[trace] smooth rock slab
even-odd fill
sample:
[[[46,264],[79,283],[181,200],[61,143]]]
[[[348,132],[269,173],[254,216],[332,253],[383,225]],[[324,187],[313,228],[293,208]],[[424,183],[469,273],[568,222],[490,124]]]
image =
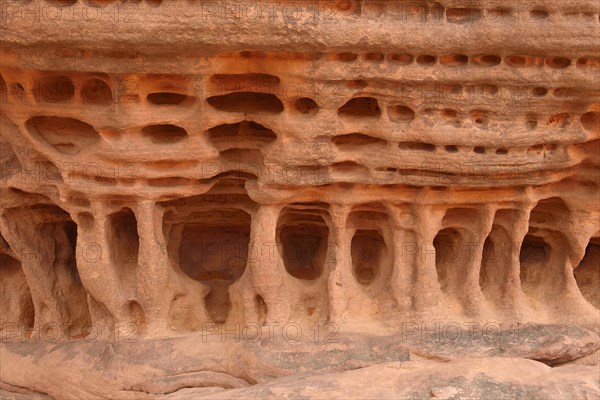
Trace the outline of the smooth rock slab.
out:
[[[598,369],[594,367],[574,367],[554,369],[536,361],[514,358],[493,358],[485,358],[456,360],[444,364],[417,361],[386,363],[349,371],[303,377],[288,377],[252,387],[219,392],[194,389],[185,389],[162,398],[171,400],[196,398],[201,399],[258,398],[265,399],[300,399],[319,398],[342,399],[379,399],[388,398],[411,399],[563,399],[600,399],[600,383],[598,379]]]
[[[4,343],[0,348],[2,362],[1,382],[54,397],[119,398],[166,395],[191,387],[210,390],[211,395],[217,393],[215,387],[227,390],[247,390],[239,396],[280,396],[275,392],[258,390],[274,385],[282,390],[293,390],[294,396],[304,397],[295,387],[301,379],[311,379],[316,388],[324,384],[312,375],[349,374],[355,370],[368,371],[372,367],[381,373],[405,369],[417,371],[408,381],[418,381],[420,374],[430,374],[430,370],[449,365],[475,363],[484,375],[475,377],[455,369],[457,375],[439,380],[436,372],[431,372],[431,378],[422,378],[437,396],[482,397],[487,398],[498,393],[534,393],[536,386],[523,386],[519,391],[507,384],[498,381],[497,375],[486,377],[485,373],[501,374],[504,368],[491,368],[490,356],[500,366],[519,358],[518,365],[533,365],[541,375],[548,367],[540,363],[524,364],[525,359],[538,360],[550,364],[564,363],[594,353],[600,346],[600,340],[595,333],[576,326],[532,325],[517,333],[507,330],[498,332],[498,342],[491,342],[483,332],[475,331],[451,343],[434,337],[419,340],[401,335],[378,337],[355,334],[338,335],[332,343],[269,341],[258,343],[222,341],[219,337],[205,338],[198,336],[114,343],[81,341],[61,344],[41,343]],[[367,379],[384,392],[373,392],[372,395],[398,395],[377,381],[379,374]],[[578,368],[585,371],[599,368],[573,365],[560,368],[569,379],[569,371]],[[329,381],[333,391],[341,396],[345,393],[335,380]],[[415,396],[421,399],[424,386],[414,387]],[[402,388],[403,395],[411,397],[413,393]],[[556,385],[551,378],[547,385]],[[506,367],[513,373],[514,367]],[[474,388],[481,391],[478,396]]]

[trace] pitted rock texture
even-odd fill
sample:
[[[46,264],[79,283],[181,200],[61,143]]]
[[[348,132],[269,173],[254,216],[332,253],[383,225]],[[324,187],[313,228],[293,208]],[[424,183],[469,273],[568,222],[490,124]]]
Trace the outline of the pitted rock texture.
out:
[[[64,356],[82,360],[85,342],[156,341],[156,357],[169,353],[158,346],[165,339],[202,348],[203,338],[223,331],[253,337],[250,332],[283,335],[361,335],[399,339],[406,351],[429,358],[417,371],[447,371],[438,362],[464,366],[469,357],[522,357],[567,369],[597,369],[600,292],[600,101],[598,97],[600,9],[596,1],[386,1],[370,0],[252,2],[182,1],[8,0],[2,4],[0,64],[0,334],[5,342],[21,342],[51,365]],[[0,394],[72,397],[159,396],[198,385],[232,389],[188,393],[192,396],[314,396],[291,388],[305,378],[294,376],[294,369],[271,374],[278,356],[253,380],[240,382],[233,358],[225,368],[196,371],[170,370],[183,356],[180,350],[160,370],[170,372],[142,378],[142,370],[128,389],[110,385],[103,374],[120,374],[109,369],[96,373],[89,389],[57,379],[55,367],[34,378],[12,373],[3,361]],[[525,345],[500,347],[479,338],[459,347],[433,341],[415,350],[402,335],[477,330],[502,332],[514,325],[545,328],[535,351]],[[514,382],[515,375],[472,375],[462,380],[440,372],[449,382],[425,395],[439,398],[488,397],[512,390],[530,398],[534,389]],[[592,373],[560,373],[540,365],[536,373],[548,396],[599,397],[598,382],[580,383]],[[361,368],[357,375],[382,374],[403,380],[386,362],[406,362],[408,358],[373,358],[368,367],[350,359],[337,374],[308,378],[316,388],[329,378],[333,396],[346,397],[344,369]],[[280,346],[291,346],[310,363],[320,347],[313,342],[286,342]],[[269,377],[290,379],[276,390],[241,388]],[[425,396],[418,380],[413,388],[374,393],[370,396]],[[6,343],[2,353],[24,369],[32,361]],[[57,352],[48,358],[40,341],[73,345],[68,355]],[[260,365],[265,349],[243,350],[247,365]],[[227,360],[237,347],[226,342],[214,360]],[[563,375],[580,387],[572,391],[554,384]],[[471,371],[490,369],[495,360],[478,362]],[[515,360],[505,363],[524,369],[535,361]],[[184,373],[182,383],[174,384],[171,376]],[[307,374],[325,373],[314,367]],[[98,357],[110,354],[110,345]]]

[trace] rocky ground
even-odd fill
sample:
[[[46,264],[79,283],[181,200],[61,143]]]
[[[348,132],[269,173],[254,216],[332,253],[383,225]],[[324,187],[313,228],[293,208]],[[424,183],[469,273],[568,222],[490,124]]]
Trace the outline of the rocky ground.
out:
[[[600,399],[600,385],[598,361],[600,338],[594,332],[572,325],[539,325],[491,332],[475,329],[460,335],[446,333],[421,335],[405,334],[377,337],[360,334],[341,334],[323,341],[288,341],[266,335],[258,341],[233,335],[200,335],[158,340],[136,340],[109,343],[86,340],[70,343],[4,343],[1,348],[2,366],[1,399],[45,398],[66,399],[152,399],[243,398],[304,399],[308,398],[371,399],[391,398],[414,399],[432,398],[443,399],[483,398],[490,399]]]

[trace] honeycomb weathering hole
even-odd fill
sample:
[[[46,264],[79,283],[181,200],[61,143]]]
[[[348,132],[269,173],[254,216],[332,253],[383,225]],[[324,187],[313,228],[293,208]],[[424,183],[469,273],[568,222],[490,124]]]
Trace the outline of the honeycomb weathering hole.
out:
[[[287,272],[294,277],[303,280],[315,280],[323,273],[327,253],[329,229],[325,222],[320,210],[307,206],[299,209],[287,207],[282,212],[277,223],[277,233],[279,249]]]
[[[589,243],[586,249],[585,254],[582,260],[574,271],[575,278],[580,291],[586,300],[596,308],[600,308],[600,272],[598,268],[600,264],[600,244]]]
[[[336,136],[331,139],[333,144],[339,147],[346,147],[351,148],[355,146],[378,145],[385,145],[388,143],[383,139],[359,133],[351,133],[353,134],[348,134]]]
[[[229,287],[240,278],[246,267],[250,237],[250,228],[251,218],[249,214],[243,211],[234,209],[219,209],[207,211],[198,211],[186,216],[178,248],[179,265],[182,271],[191,278],[207,285],[211,289],[205,300],[207,309],[213,321],[219,323],[224,323],[228,317],[231,306],[231,301],[229,295]]]
[[[510,65],[512,66],[519,67],[526,65],[528,61],[526,56],[510,56],[506,58],[506,62]]]
[[[389,60],[399,64],[402,65],[407,65],[412,63],[414,59],[413,55],[407,54],[392,54],[389,56]]]
[[[346,62],[351,62],[356,60],[358,56],[357,55],[357,54],[346,52],[342,53],[331,54],[331,59],[335,61]]]
[[[184,94],[169,92],[157,92],[155,93],[151,93],[147,95],[147,100],[151,103],[157,105],[179,105],[188,104],[192,102],[193,98],[188,96]]]
[[[552,68],[558,69],[565,68],[571,65],[571,61],[569,58],[561,57],[552,57],[554,58],[550,58],[546,59],[546,65]]]
[[[427,152],[433,152],[436,150],[436,146],[432,144],[428,143],[418,142],[400,142],[398,146],[400,149],[405,150],[415,150]]]
[[[29,132],[42,138],[59,152],[70,155],[74,155],[96,144],[100,139],[99,133],[90,125],[77,119],[51,116],[36,116],[27,121],[26,126]]]
[[[111,90],[108,84],[102,80],[98,79],[92,79],[87,81],[86,81],[81,90],[81,96],[83,101],[88,104],[108,105],[113,103],[113,95]]]
[[[207,102],[213,107],[218,110],[229,112],[250,113],[281,113],[284,108],[283,103],[274,94],[268,93],[246,92],[236,92],[225,95],[208,97]]]
[[[458,66],[467,64],[469,60],[468,56],[467,56],[463,54],[454,54],[452,55],[447,55],[440,57],[440,63],[446,65]]]
[[[582,57],[578,59],[577,59],[576,63],[577,67],[591,67],[596,68],[600,67],[600,58],[596,57]]]
[[[157,144],[171,144],[179,142],[185,139],[188,135],[186,130],[180,127],[174,125],[168,124],[162,124],[160,125],[150,125],[142,128],[141,133],[142,137],[145,137],[150,139],[152,143]]]
[[[35,88],[36,90],[37,97],[43,101],[49,103],[65,103],[73,100],[75,90],[72,80],[65,76],[54,76],[52,77],[47,77],[40,79]]]
[[[412,109],[407,106],[401,105],[396,105],[388,107],[388,113],[391,121],[396,122],[410,123],[415,117],[415,113]]]
[[[385,57],[384,54],[380,53],[369,53],[365,54],[364,58],[369,61],[383,61]]]
[[[359,117],[379,117],[381,114],[381,110],[376,99],[371,97],[359,97],[349,100],[348,102],[338,109],[338,114],[342,116]]]
[[[258,149],[273,142],[277,139],[277,135],[270,129],[253,121],[244,121],[239,123],[229,124],[224,124],[208,129],[208,136],[211,142],[220,152],[228,149],[237,148]]]
[[[379,231],[375,230],[357,229],[353,237],[351,243],[351,252],[353,273],[357,281],[363,285],[368,285],[376,279],[381,273],[382,267],[387,251],[387,247],[384,240]]]
[[[474,58],[474,61],[478,64],[486,66],[495,66],[500,64],[501,60],[500,56],[494,55],[481,55]]]
[[[302,114],[311,115],[315,115],[319,112],[319,107],[315,101],[309,98],[300,98],[295,101],[295,106],[296,110]]]
[[[431,65],[435,64],[436,60],[436,57],[432,55],[421,55],[417,57],[416,61],[418,64],[425,65]]]
[[[580,122],[583,128],[586,130],[598,133],[600,133],[600,112],[587,112],[580,117]]]

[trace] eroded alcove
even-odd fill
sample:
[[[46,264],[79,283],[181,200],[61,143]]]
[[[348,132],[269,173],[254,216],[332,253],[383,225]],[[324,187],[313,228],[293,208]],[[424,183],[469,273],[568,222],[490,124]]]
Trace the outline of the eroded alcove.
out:
[[[86,299],[86,293],[79,276],[76,263],[77,230],[77,226],[66,212],[56,206],[43,206],[44,213],[54,215],[55,219],[48,218],[35,229],[42,238],[50,238],[52,244],[48,252],[52,264],[45,267],[53,269],[47,273],[55,276],[54,293],[57,297],[56,301],[65,307],[63,315],[73,327],[81,333],[85,332],[91,323],[88,305]],[[39,312],[44,313],[44,300]]]
[[[295,278],[308,281],[318,279],[322,274],[325,267],[328,246],[329,228],[326,221],[328,214],[325,203],[316,203],[310,204],[296,203],[285,207],[281,212],[277,224],[277,236],[279,252],[283,260],[286,271]]]
[[[109,217],[110,235],[108,238],[111,249],[111,259],[116,266],[117,272],[125,287],[131,290],[135,287],[140,241],[137,226],[137,220],[133,211],[129,208],[123,208],[123,209],[110,215]]]
[[[220,173],[209,180],[216,184],[204,194],[161,203],[165,211],[163,223],[169,261],[176,274],[180,274],[184,280],[192,280],[201,286],[187,285],[188,290],[199,290],[203,287],[207,288],[207,294],[203,300],[210,319],[216,323],[225,323],[233,311],[230,290],[231,285],[240,279],[246,268],[248,259],[251,227],[251,215],[256,206],[247,195],[244,185],[248,178],[257,179],[253,175],[237,172]],[[189,318],[182,314],[182,318]]]
[[[535,300],[543,300],[543,293],[544,289],[541,284],[543,276],[549,273],[548,268],[550,253],[550,246],[542,237],[537,236],[530,232],[525,237],[522,243],[519,257],[520,265],[520,272],[521,288],[526,297]]]
[[[600,309],[600,239],[595,241],[591,241],[587,246],[584,257],[574,271],[575,278],[580,291],[586,300],[595,307]]]
[[[442,228],[437,234],[433,241],[435,252],[435,263],[439,285],[442,293],[451,308],[458,312],[477,316],[481,311],[481,299],[477,279],[481,261],[480,257],[484,238],[479,238],[484,210],[480,206],[475,207],[453,207],[446,210],[441,222]]]
[[[539,201],[530,213],[528,232],[522,241],[519,258],[520,262],[520,278],[522,291],[529,300],[531,306],[535,309],[551,309],[560,303],[560,298],[569,288],[569,283],[566,277],[566,269],[571,267],[568,261],[570,250],[570,245],[565,233],[569,228],[569,209],[564,201],[558,197],[551,197]]]
[[[7,229],[3,233],[2,257],[3,265],[2,279],[8,279],[16,286],[7,288],[16,291],[9,300],[19,318],[30,328],[33,317],[33,325],[37,333],[60,340],[72,339],[74,334],[80,337],[88,331],[91,322],[86,293],[80,278],[76,262],[77,228],[69,214],[43,196],[35,196],[19,191],[13,191],[25,202],[33,203],[24,207],[11,209],[2,215],[3,223]],[[29,298],[33,304],[33,315],[29,305]],[[39,200],[48,203],[34,203]],[[15,304],[16,298],[20,304]]]
[[[379,203],[356,205],[348,216],[347,227],[351,229],[352,235],[350,246],[353,276],[359,284],[366,288],[377,287],[388,279],[391,273],[393,261],[388,237],[389,227],[389,218],[383,206]]]
[[[355,277],[360,284],[365,285],[369,285],[380,273],[381,265],[386,255],[387,249],[383,238],[377,230],[357,230],[354,235],[351,243],[353,271]]]
[[[455,228],[444,228],[436,235],[433,241],[433,245],[435,249],[435,262],[438,280],[442,292],[450,298],[456,297],[458,293],[455,292],[457,271],[462,268],[461,262],[464,261],[465,250],[464,243],[464,230]]]
[[[35,313],[30,291],[27,281],[20,262],[4,238],[0,234],[0,331],[2,335],[19,334],[24,330],[33,330]]]
[[[99,133],[89,124],[77,119],[71,118],[51,116],[35,116],[27,121],[26,127],[33,136],[46,142],[59,152],[68,155],[74,155],[96,144],[100,139]]]
[[[179,264],[182,270],[191,278],[204,283],[210,288],[210,292],[205,299],[207,309],[214,322],[223,323],[227,318],[231,305],[228,290],[230,285],[240,278],[245,269],[248,256],[248,248],[250,237],[250,215],[242,210],[228,209],[201,211],[190,214],[184,224],[179,245]]]

